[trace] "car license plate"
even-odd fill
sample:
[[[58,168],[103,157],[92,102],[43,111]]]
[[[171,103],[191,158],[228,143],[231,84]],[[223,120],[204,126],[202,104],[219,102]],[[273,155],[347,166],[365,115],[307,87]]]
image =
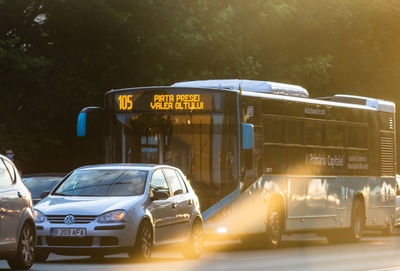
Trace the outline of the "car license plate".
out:
[[[51,228],[51,236],[56,237],[84,237],[86,234],[86,229],[82,228]]]

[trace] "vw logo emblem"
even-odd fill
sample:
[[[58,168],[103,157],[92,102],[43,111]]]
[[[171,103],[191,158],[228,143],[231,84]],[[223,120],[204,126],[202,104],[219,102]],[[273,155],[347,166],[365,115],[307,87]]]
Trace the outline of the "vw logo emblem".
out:
[[[74,217],[73,215],[67,215],[64,219],[65,224],[70,224],[74,223],[75,218]]]

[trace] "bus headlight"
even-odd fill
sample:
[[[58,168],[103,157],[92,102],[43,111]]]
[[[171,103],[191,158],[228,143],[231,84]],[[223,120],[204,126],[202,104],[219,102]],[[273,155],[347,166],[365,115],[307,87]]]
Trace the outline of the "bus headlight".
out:
[[[217,233],[223,234],[227,233],[227,228],[225,227],[221,227],[217,229]]]

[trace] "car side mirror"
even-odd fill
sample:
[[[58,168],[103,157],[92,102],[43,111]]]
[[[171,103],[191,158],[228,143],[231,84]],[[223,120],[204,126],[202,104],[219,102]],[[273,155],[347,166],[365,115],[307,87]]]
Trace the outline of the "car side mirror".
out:
[[[152,190],[152,192],[151,199],[154,200],[162,200],[167,199],[169,198],[169,194],[167,192],[163,191],[156,191]]]
[[[45,191],[40,194],[40,199],[44,199],[46,197],[50,194],[50,191]]]

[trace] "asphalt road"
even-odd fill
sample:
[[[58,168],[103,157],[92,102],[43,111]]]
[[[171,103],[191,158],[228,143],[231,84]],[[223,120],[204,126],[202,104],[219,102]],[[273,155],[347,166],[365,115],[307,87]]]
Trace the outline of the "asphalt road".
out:
[[[221,242],[207,242],[202,257],[198,260],[184,260],[180,252],[173,248],[165,248],[159,249],[153,253],[152,261],[146,262],[131,262],[125,254],[113,255],[100,260],[94,260],[87,257],[71,257],[51,255],[46,263],[35,264],[31,270],[48,270],[55,271],[68,270],[80,271],[91,270],[99,271],[106,270],[131,271],[150,270],[155,271],[160,270],[189,271],[212,270],[244,270],[248,271],[255,270],[363,270],[400,270],[400,235],[385,237],[377,233],[369,233],[360,243],[333,245],[328,243],[325,238],[316,237],[312,235],[294,235],[285,237],[281,248],[276,250],[260,249],[245,249],[239,241]],[[8,266],[5,261],[0,261],[0,270],[7,270]]]

